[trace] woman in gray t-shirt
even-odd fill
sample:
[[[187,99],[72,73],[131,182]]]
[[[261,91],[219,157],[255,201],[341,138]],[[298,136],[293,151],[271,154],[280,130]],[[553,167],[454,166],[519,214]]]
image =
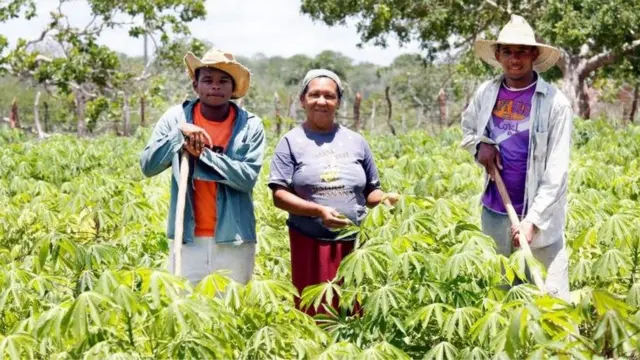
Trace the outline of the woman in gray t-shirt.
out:
[[[300,99],[306,113],[306,121],[285,134],[276,147],[271,166],[269,185],[273,192],[274,205],[290,213],[287,223],[289,229],[291,250],[292,282],[301,294],[305,287],[333,279],[343,258],[353,250],[354,238],[337,239],[339,229],[353,223],[359,225],[365,216],[367,207],[374,207],[381,202],[385,194],[380,188],[378,173],[369,145],[361,135],[334,122],[336,111],[340,104],[343,91],[339,77],[333,72],[322,69],[308,71],[303,81]],[[386,197],[391,205],[397,201],[397,194],[390,194]],[[307,309],[309,315],[315,315],[314,309]],[[337,298],[331,306],[337,309]],[[295,304],[299,309],[299,298]]]

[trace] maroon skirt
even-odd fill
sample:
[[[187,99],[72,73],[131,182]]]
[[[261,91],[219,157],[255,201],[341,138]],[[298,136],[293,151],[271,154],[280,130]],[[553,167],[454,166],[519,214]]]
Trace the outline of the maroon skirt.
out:
[[[305,235],[300,232],[290,228],[289,227],[291,254],[292,282],[297,289],[300,295],[307,286],[314,285],[334,279],[341,262],[347,255],[353,251],[355,241],[326,241],[315,239]],[[300,298],[295,298],[295,307],[311,316],[316,314],[316,310],[312,306],[305,310],[300,308]],[[338,309],[339,298],[335,296],[331,304],[334,309]],[[320,313],[326,313],[321,304],[317,312]]]

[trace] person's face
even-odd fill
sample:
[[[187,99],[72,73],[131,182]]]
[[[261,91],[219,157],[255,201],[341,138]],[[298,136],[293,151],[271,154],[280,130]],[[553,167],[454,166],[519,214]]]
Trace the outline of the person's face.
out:
[[[329,78],[323,77],[319,77],[311,81],[308,85],[307,92],[301,97],[301,101],[306,113],[307,120],[313,123],[317,128],[328,128],[332,126],[335,120],[335,113],[339,106],[338,86],[334,81]]]
[[[505,76],[510,79],[516,81],[520,80],[530,75],[533,71],[533,64],[539,54],[538,49],[535,47],[519,45],[501,45],[496,49],[495,56],[502,66]]]
[[[230,75],[220,70],[206,67],[198,69],[199,73],[197,79],[193,83],[193,87],[199,98],[202,103],[209,106],[220,106],[226,104],[230,99],[233,92],[233,80]]]

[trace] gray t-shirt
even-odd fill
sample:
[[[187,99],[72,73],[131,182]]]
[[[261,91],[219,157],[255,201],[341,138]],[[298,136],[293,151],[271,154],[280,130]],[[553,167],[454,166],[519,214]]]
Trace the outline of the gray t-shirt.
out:
[[[370,147],[361,135],[347,128],[338,125],[334,131],[329,133],[320,133],[314,132],[300,125],[291,130],[279,141],[272,159],[269,186],[279,185],[287,188],[303,199],[322,205],[332,207],[359,226],[366,214],[366,197],[374,190],[380,188],[380,182]],[[316,239],[333,240],[338,236],[338,231],[325,227],[321,218],[300,216],[290,214],[287,224],[292,228]]]

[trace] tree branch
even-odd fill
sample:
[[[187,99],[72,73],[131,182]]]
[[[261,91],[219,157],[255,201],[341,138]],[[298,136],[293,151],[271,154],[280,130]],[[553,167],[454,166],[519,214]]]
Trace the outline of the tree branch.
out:
[[[588,74],[599,68],[603,66],[608,65],[616,61],[619,56],[634,50],[635,49],[640,47],[640,38],[622,47],[622,51],[618,52],[611,50],[606,51],[600,54],[596,55],[592,57],[586,61],[581,72],[583,74]]]
[[[157,41],[153,35],[152,32],[149,32],[147,33],[149,40],[150,38],[154,45],[154,53],[156,52],[159,47]]]
[[[594,43],[593,39],[588,39],[586,43],[581,46],[579,54],[580,57],[586,57],[589,53]]]
[[[59,0],[58,9],[57,7],[58,13],[59,15],[66,20],[68,30],[70,27],[71,29],[71,26],[69,20],[67,16],[63,14],[62,9],[63,4],[69,0]]]
[[[89,97],[94,98],[98,96],[97,94],[93,93],[90,92],[84,89],[79,85],[74,82],[69,82],[69,85],[76,90],[81,92],[85,95]]]
[[[26,49],[35,44],[43,41],[46,36],[51,29],[50,28],[46,28],[46,29],[42,31],[39,37],[33,40],[28,41],[25,46]]]
[[[417,97],[415,90],[412,85],[411,82],[411,74],[407,74],[409,75],[407,78],[407,86],[412,97],[412,98],[416,104],[422,107],[425,107],[424,103]]]
[[[153,56],[151,56],[144,68],[142,74],[134,79],[136,81],[140,81],[145,80],[152,76],[151,74],[148,74],[148,72],[155,59],[155,57]]]
[[[478,35],[486,30],[492,22],[494,18],[495,17],[491,16],[480,27],[479,26],[475,32],[465,39],[457,43],[454,43],[454,48],[459,48],[463,46],[471,44],[476,39]],[[492,2],[487,1],[490,3]]]
[[[485,0],[485,4],[486,3],[492,6],[497,9],[502,11],[508,14],[511,14],[511,11],[500,6],[495,2],[491,0]]]
[[[35,98],[34,105],[34,121],[37,133],[39,139],[44,139],[50,136],[50,135],[44,132],[41,126],[39,119],[39,102],[41,94],[41,93],[42,92],[38,91]]]
[[[563,48],[559,48],[561,55],[556,64],[561,71],[563,75],[566,74],[567,70],[567,66],[570,61],[570,56],[568,52],[564,49]]]
[[[94,15],[90,22],[86,25],[83,31],[83,32],[87,32],[91,26],[95,21],[98,17],[97,13],[96,15]]]

